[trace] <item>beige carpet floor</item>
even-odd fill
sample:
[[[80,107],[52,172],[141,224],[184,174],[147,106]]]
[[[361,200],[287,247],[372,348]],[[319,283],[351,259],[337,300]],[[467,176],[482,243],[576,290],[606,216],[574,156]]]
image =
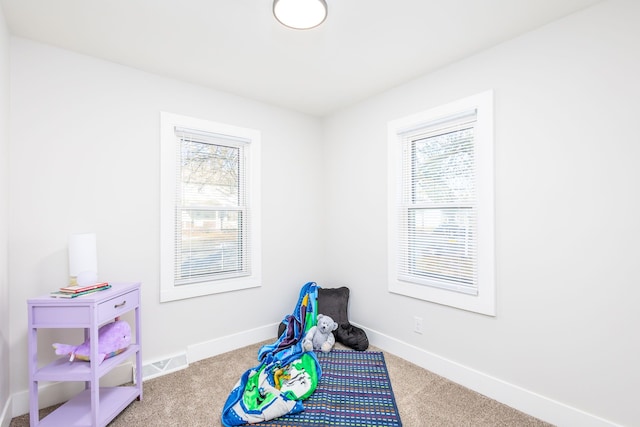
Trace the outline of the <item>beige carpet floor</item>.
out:
[[[186,369],[143,382],[143,397],[142,401],[135,401],[110,423],[109,427],[147,426],[152,427],[202,427],[221,426],[221,410],[232,388],[244,372],[257,364],[257,350],[270,340],[193,363]],[[442,426],[470,427],[521,426],[541,427],[550,425],[443,378],[389,353],[384,352],[386,362],[403,425],[407,427]],[[29,415],[14,417],[9,427],[29,427]],[[56,407],[41,409],[41,418]],[[374,347],[369,347],[373,351],[381,351]],[[345,348],[337,343],[337,348]]]

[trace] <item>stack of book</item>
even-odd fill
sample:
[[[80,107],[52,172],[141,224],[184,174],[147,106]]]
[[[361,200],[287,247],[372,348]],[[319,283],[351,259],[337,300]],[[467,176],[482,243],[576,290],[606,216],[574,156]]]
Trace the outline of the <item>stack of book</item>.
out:
[[[63,287],[56,291],[52,291],[51,294],[52,297],[65,298],[73,298],[92,293],[108,289],[112,286],[105,282],[101,282],[82,286],[78,285]]]

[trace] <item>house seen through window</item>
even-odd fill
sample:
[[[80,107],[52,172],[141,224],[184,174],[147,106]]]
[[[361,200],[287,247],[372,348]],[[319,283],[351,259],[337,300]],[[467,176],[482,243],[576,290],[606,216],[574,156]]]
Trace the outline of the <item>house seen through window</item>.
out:
[[[162,118],[163,135],[162,146],[163,173],[163,218],[163,256],[162,295],[169,300],[258,286],[260,267],[257,232],[259,224],[258,183],[256,178],[258,167],[259,132],[163,113]]]

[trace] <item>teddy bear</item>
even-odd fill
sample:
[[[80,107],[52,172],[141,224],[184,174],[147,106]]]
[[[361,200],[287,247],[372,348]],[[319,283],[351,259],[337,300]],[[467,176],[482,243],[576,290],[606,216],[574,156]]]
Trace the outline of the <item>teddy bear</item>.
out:
[[[336,342],[332,332],[338,328],[338,324],[329,316],[318,314],[317,319],[317,324],[308,331],[303,340],[303,347],[305,351],[318,350],[325,352],[330,352]]]

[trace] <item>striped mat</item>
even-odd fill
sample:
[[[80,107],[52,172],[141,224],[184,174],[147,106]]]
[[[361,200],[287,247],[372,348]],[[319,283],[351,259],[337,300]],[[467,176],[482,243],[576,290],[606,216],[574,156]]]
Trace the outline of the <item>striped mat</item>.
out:
[[[262,427],[373,427],[402,426],[390,381],[383,353],[370,351],[334,350],[328,353],[316,352],[317,356],[322,368],[322,376],[315,391],[304,403],[305,410],[301,413],[288,415],[257,424]]]

